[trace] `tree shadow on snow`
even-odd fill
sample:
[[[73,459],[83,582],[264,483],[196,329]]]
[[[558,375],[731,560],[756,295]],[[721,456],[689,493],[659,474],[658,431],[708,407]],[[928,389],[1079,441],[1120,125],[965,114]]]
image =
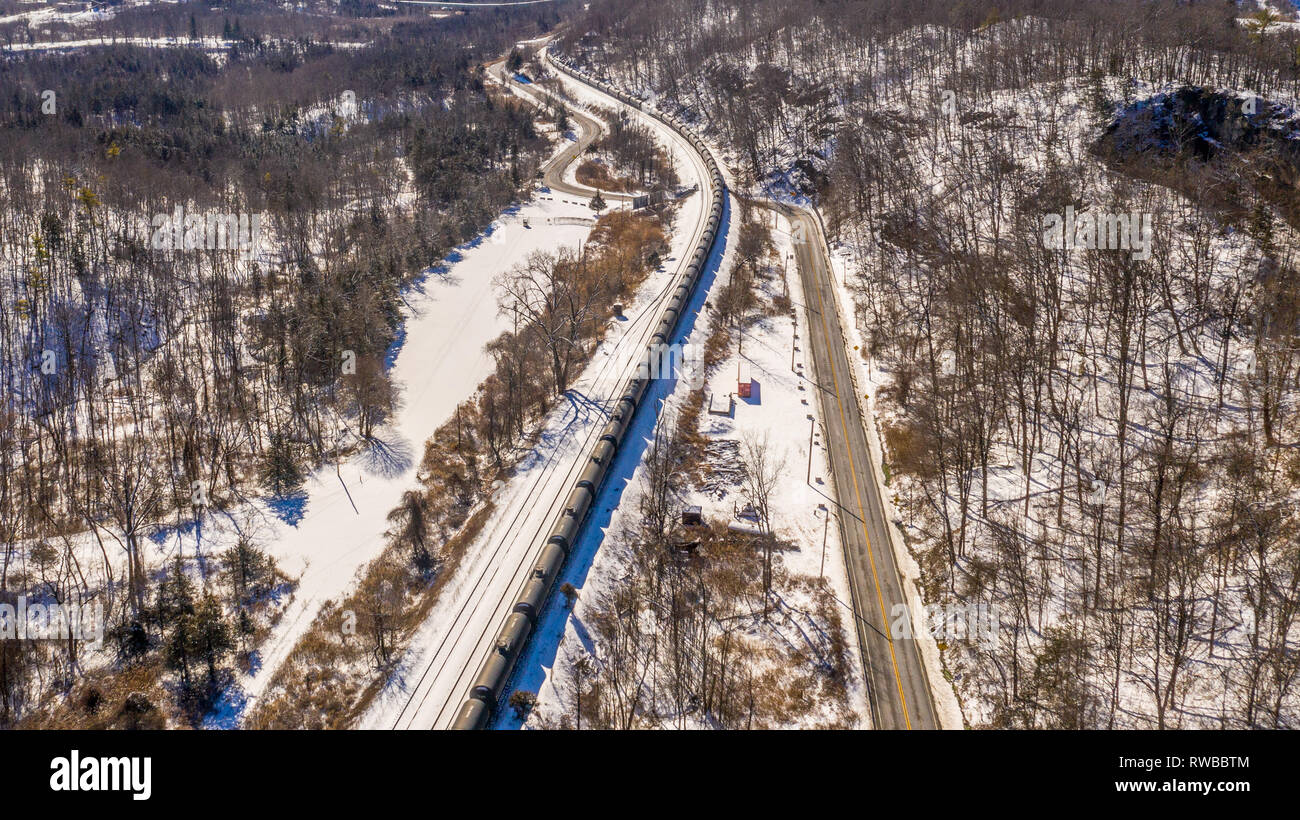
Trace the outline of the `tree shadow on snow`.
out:
[[[389,431],[393,438],[388,440],[373,435],[369,440],[368,445],[357,457],[357,462],[367,473],[386,479],[395,478],[408,470],[414,463],[414,449],[410,441]]]
[[[274,515],[286,524],[296,528],[304,518],[309,496],[305,489],[299,489],[277,496],[268,496],[265,500],[266,506],[272,511]]]

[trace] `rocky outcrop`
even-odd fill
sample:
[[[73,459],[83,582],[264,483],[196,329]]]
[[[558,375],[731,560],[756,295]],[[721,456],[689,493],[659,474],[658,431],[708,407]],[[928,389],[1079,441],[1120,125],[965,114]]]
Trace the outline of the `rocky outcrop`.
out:
[[[1300,217],[1300,115],[1292,108],[1251,95],[1190,86],[1148,97],[1124,109],[1106,129],[1095,147],[1099,153],[1144,177],[1160,169],[1212,164],[1234,170],[1241,183],[1252,187],[1279,206],[1294,224]]]
[[[1224,150],[1242,153],[1262,150],[1289,161],[1294,174],[1300,167],[1300,114],[1286,106],[1258,97],[1197,87],[1185,87],[1140,101],[1124,110],[1106,130],[1102,139],[1114,150],[1126,154],[1149,152],[1190,154],[1209,160]]]

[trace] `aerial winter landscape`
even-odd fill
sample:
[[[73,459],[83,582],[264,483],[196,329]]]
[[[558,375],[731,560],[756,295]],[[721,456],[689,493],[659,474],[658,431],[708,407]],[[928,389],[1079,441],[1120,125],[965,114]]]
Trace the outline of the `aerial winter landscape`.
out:
[[[1300,4],[1289,0],[532,0],[525,2],[0,1],[0,727],[23,730],[199,729],[188,737],[256,737],[261,729],[448,730],[722,730],[1247,730],[1300,728]]]

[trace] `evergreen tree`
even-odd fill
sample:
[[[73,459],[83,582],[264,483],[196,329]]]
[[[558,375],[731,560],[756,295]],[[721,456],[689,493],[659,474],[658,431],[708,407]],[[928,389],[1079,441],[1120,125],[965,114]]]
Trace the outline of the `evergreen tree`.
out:
[[[222,577],[230,590],[232,599],[242,608],[252,603],[268,592],[273,581],[272,566],[271,559],[254,545],[246,536],[241,536],[236,545],[225,551],[220,558]]]
[[[264,459],[262,473],[264,485],[277,497],[287,495],[299,487],[303,478],[300,468],[295,460],[292,448],[286,436],[279,432],[272,434]]]
[[[1094,126],[1101,127],[1107,124],[1113,112],[1113,106],[1107,96],[1105,85],[1105,76],[1100,68],[1095,68],[1089,73],[1087,89],[1087,100]]]
[[[190,633],[192,644],[192,655],[203,662],[207,669],[207,684],[209,695],[215,694],[219,681],[218,670],[235,646],[231,627],[224,615],[219,600],[208,590],[204,595],[193,615]]]
[[[184,571],[181,559],[178,555],[172,567],[159,586],[156,611],[158,622],[165,627],[183,617],[193,613],[193,604],[195,593],[193,584]]]
[[[182,690],[189,691],[192,685],[191,672],[193,636],[194,586],[185,574],[181,560],[178,556],[172,569],[159,588],[157,616],[164,629],[170,628],[165,641],[165,666],[180,675]]]

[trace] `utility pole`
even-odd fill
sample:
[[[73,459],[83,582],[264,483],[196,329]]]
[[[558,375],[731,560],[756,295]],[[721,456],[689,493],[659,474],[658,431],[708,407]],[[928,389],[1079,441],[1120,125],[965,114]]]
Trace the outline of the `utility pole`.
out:
[[[807,475],[806,482],[811,486],[811,460],[813,444],[813,439],[815,427],[815,420],[813,414],[808,414],[807,417],[810,422],[810,430],[808,450],[809,454],[808,458]]]
[[[830,510],[823,505],[819,505],[825,513],[824,524],[823,546],[821,558],[821,565],[819,571],[819,584],[824,583],[824,565],[826,552],[828,528],[829,520],[831,516]]]
[[[797,314],[792,311],[791,320],[792,318],[792,338],[791,361],[791,368],[792,372],[795,372],[795,353],[797,350],[798,333],[797,332]]]

